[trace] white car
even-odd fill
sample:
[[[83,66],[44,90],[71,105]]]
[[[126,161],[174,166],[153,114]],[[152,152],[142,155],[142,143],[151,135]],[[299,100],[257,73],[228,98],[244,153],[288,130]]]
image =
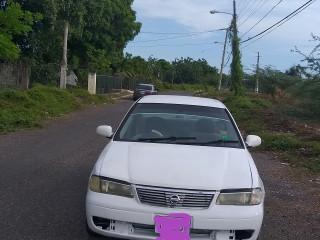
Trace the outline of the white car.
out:
[[[168,219],[175,214],[184,214],[190,217],[188,226],[177,229],[172,225],[171,231],[186,231],[190,239],[204,239],[219,240],[242,239],[254,240],[258,238],[263,219],[265,190],[254,162],[247,148],[261,145],[261,138],[250,134],[244,141],[229,111],[220,101],[205,98],[182,96],[151,95],[141,98],[131,108],[114,134],[110,126],[99,126],[96,133],[111,139],[102,152],[90,176],[86,200],[87,233],[125,239],[164,239],[181,240],[177,238],[159,238],[163,232],[158,230],[165,225],[157,226],[156,218]]]

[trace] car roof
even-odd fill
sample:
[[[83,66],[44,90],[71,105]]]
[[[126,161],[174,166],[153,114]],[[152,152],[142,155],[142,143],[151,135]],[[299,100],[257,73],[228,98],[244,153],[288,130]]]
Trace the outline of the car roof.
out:
[[[226,106],[221,102],[217,100],[213,99],[198,97],[188,96],[168,95],[149,95],[141,98],[138,102],[139,103],[152,103],[173,104],[189,105],[200,106],[205,106],[219,108],[226,109]]]

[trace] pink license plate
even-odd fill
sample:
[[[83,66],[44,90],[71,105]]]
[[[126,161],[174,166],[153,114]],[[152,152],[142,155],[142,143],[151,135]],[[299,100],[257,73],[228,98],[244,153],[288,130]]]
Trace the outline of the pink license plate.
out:
[[[164,216],[160,215],[156,215],[154,219],[155,221],[155,231],[160,234],[160,237],[156,239],[158,240],[190,240],[189,231],[190,233],[191,223],[192,218],[190,215],[183,213],[175,213]]]

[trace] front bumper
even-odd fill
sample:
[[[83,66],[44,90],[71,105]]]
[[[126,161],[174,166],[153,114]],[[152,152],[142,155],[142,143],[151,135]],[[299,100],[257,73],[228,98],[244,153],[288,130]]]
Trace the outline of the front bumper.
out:
[[[86,215],[88,227],[93,231],[97,233],[105,236],[129,239],[155,239],[160,236],[154,230],[155,223],[154,218],[157,215],[167,215],[173,213],[185,213],[192,216],[192,223],[190,235],[192,240],[203,239],[219,240],[230,239],[235,239],[230,237],[244,234],[248,237],[241,239],[256,240],[260,231],[263,218],[263,204],[252,206],[219,206],[214,204],[217,196],[215,196],[210,207],[204,210],[197,210],[159,207],[144,205],[140,203],[136,196],[133,198],[129,198],[97,193],[88,190],[86,202]],[[96,222],[104,219],[109,225],[102,227]]]

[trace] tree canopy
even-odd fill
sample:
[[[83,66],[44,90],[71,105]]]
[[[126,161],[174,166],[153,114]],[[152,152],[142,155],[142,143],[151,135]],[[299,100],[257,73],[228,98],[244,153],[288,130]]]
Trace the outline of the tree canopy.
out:
[[[43,18],[35,21],[32,28],[33,30],[11,39],[14,45],[18,46],[21,50],[21,56],[20,60],[38,66],[49,66],[55,69],[51,72],[57,72],[62,58],[62,48],[63,44],[65,23],[69,24],[68,47],[67,57],[70,69],[85,69],[88,71],[96,71],[99,73],[110,73],[114,64],[121,61],[123,57],[123,51],[128,41],[133,40],[140,30],[141,23],[137,22],[135,13],[131,7],[133,0],[124,0],[120,1],[106,0],[54,0],[15,0],[16,4],[20,4],[22,13],[37,13],[43,15]]]
[[[31,32],[33,23],[34,17],[32,13],[28,11],[23,11],[19,3],[14,3],[11,1],[0,1],[0,43],[1,41],[0,48],[0,60],[5,61],[15,60],[19,58],[21,50],[14,42],[14,38],[18,36],[25,36],[27,32]]]
[[[303,58],[302,62],[306,62],[307,64],[308,65],[304,68],[310,70],[312,75],[313,74],[320,75],[320,37],[313,34],[311,34],[312,39],[311,41],[315,42],[315,46],[312,51],[308,54],[301,51],[296,46],[294,51],[298,53],[303,56]]]

